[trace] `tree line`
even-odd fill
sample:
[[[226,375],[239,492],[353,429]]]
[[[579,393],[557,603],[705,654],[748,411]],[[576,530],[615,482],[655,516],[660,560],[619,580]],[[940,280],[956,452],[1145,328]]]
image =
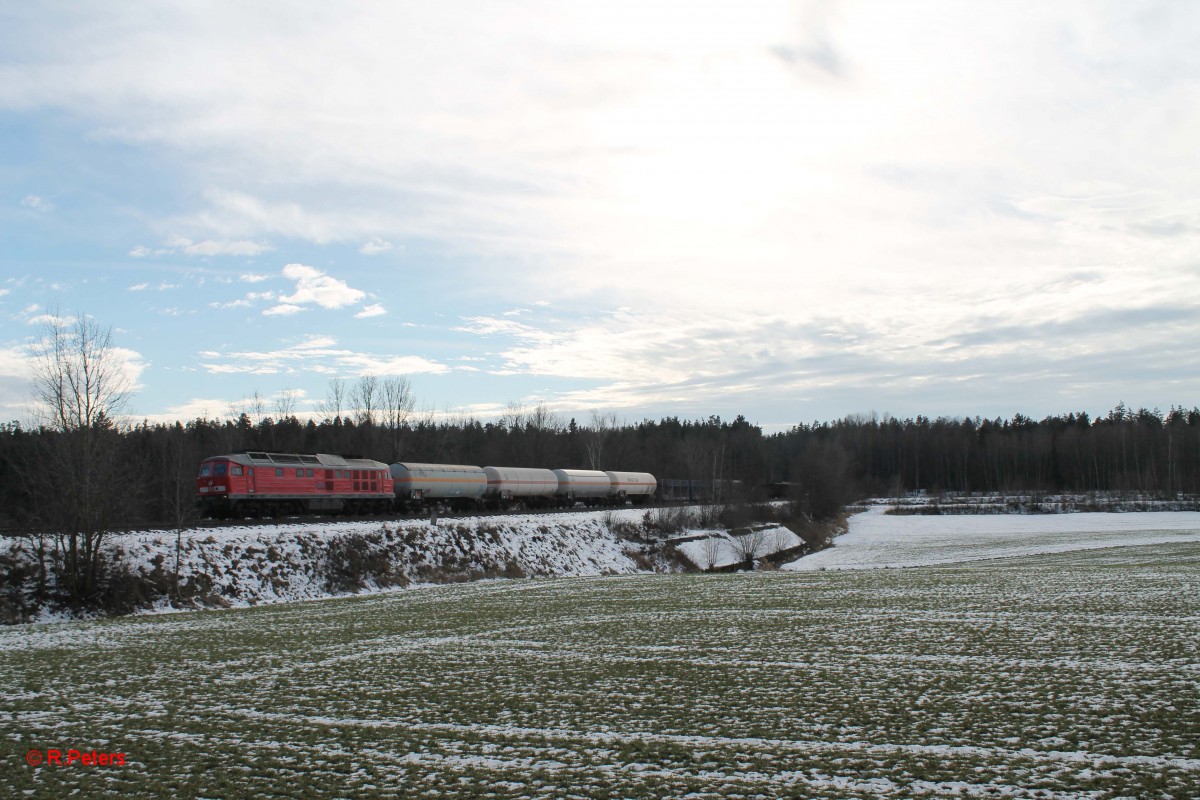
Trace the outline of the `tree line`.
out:
[[[189,524],[194,515],[194,480],[199,462],[206,457],[246,450],[353,455],[380,460],[645,471],[667,481],[703,487],[706,501],[734,502],[786,495],[812,519],[827,519],[856,498],[924,490],[928,492],[1138,492],[1158,496],[1200,493],[1200,409],[1134,410],[1120,403],[1103,417],[1073,412],[1037,420],[1018,414],[1010,419],[853,416],[830,422],[815,422],[768,434],[742,416],[691,420],[675,417],[624,423],[615,414],[591,412],[587,420],[564,419],[543,405],[511,405],[496,421],[418,411],[410,384],[403,378],[362,377],[353,381],[333,380],[316,415],[297,414],[294,395],[285,392],[269,404],[257,393],[226,417],[162,423],[122,421],[131,389],[114,360],[110,331],[84,318],[51,324],[35,352],[34,402],[41,413],[36,424],[0,423],[0,527],[56,530],[69,581],[85,596],[96,579],[91,568],[107,532],[117,526]]]
[[[1035,420],[1019,414],[1010,419],[849,416],[841,420],[798,425],[786,431],[767,434],[743,417],[690,420],[674,417],[630,423],[595,414],[583,422],[562,419],[541,406],[515,407],[499,419],[349,412],[319,419],[266,415],[256,421],[248,411],[231,418],[122,425],[104,416],[68,430],[47,426],[0,425],[0,525],[91,527],[171,522],[187,514],[194,499],[194,480],[199,462],[208,456],[250,450],[305,453],[324,452],[396,461],[647,471],[662,480],[689,481],[715,494],[713,500],[758,499],[770,493],[805,493],[815,507],[837,506],[863,496],[894,495],[915,490],[930,492],[1137,492],[1160,497],[1200,493],[1200,409],[1172,408],[1168,413],[1119,406],[1096,419],[1081,412]]]

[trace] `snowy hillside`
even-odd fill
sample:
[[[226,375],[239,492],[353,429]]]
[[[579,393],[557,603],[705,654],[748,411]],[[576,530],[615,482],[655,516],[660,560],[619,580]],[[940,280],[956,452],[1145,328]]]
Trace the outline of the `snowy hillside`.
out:
[[[122,595],[131,607],[170,608],[169,596],[177,594],[184,606],[230,606],[293,601],[428,583],[445,583],[493,577],[604,575],[680,569],[671,559],[666,544],[621,540],[609,526],[618,521],[635,530],[644,512],[630,509],[623,511],[512,516],[445,518],[437,522],[405,520],[390,522],[291,522],[255,527],[233,526],[183,531],[179,538],[171,531],[145,531],[109,536],[107,543],[117,565]],[[19,564],[26,585],[34,583],[36,539],[7,539],[0,541],[0,558],[7,564]],[[29,609],[9,599],[8,616],[27,617]],[[178,554],[178,591],[175,577]]]

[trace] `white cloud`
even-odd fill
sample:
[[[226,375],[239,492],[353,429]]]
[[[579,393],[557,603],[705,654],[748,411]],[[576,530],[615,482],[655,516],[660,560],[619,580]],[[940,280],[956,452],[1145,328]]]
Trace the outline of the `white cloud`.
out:
[[[418,374],[442,374],[448,372],[449,368],[441,363],[417,356],[379,356],[367,354],[346,354],[339,357],[338,364],[344,368],[350,368],[360,375],[377,375],[381,376],[394,375],[400,376]]]
[[[371,375],[443,374],[451,371],[449,367],[436,361],[417,356],[387,355],[359,352],[338,347],[335,338],[324,336],[313,336],[293,346],[271,351],[246,351],[226,352],[206,351],[200,354],[205,361],[202,367],[211,374],[292,374],[309,373]]]
[[[292,294],[279,297],[283,303],[296,305],[315,304],[328,309],[337,309],[356,303],[365,297],[365,292],[351,287],[344,282],[329,276],[314,267],[293,263],[285,266],[282,270],[282,275],[288,279],[296,281],[296,291]]]
[[[239,280],[248,283],[257,283],[265,281],[269,279],[269,275],[262,274],[246,273],[239,276]]]
[[[26,319],[26,323],[30,325],[48,324],[53,323],[57,320],[64,323],[68,323],[73,320],[59,318],[52,314],[39,314],[30,316]]]
[[[129,251],[129,255],[136,258],[177,254],[206,257],[217,256],[255,256],[273,250],[274,246],[264,243],[245,240],[207,240],[196,242],[181,236],[173,236],[161,248],[150,248],[140,244]]]
[[[355,314],[355,318],[368,318],[386,314],[386,309],[382,306],[384,305],[376,303],[365,307],[359,312]]]
[[[11,293],[11,290],[6,288],[2,288],[4,289],[0,289],[0,297],[3,297]]]
[[[181,236],[173,236],[166,244],[166,252],[176,252],[188,255],[203,256],[255,256],[274,249],[270,244],[245,240],[208,240],[197,242]]]
[[[11,346],[7,347],[0,347],[0,376],[27,379],[33,376],[32,364],[28,348],[24,346]]]
[[[289,316],[305,310],[300,306],[285,303],[266,309],[262,312],[264,316]]]
[[[142,283],[136,284],[129,287],[128,288],[129,291],[143,291],[149,287],[149,283],[144,282]]]
[[[55,206],[54,203],[39,196],[30,194],[23,198],[20,202],[21,206],[30,208],[36,211],[45,213],[54,210]]]
[[[376,236],[359,248],[360,254],[371,256],[386,252],[392,249],[392,244],[389,242],[377,237]]]

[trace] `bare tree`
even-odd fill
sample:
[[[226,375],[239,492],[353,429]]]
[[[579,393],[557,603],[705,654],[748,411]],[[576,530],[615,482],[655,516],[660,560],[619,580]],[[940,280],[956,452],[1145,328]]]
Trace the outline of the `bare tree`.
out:
[[[564,426],[560,418],[543,402],[539,402],[526,416],[526,425],[536,430],[550,432],[557,432],[563,430]]]
[[[167,430],[161,444],[160,457],[160,472],[163,482],[162,490],[163,494],[161,505],[176,532],[176,542],[172,588],[173,601],[177,603],[179,599],[179,580],[183,530],[194,527],[199,516],[199,512],[195,502],[195,478],[198,456],[190,446],[183,426],[176,422],[174,427]]]
[[[383,423],[388,432],[389,444],[391,451],[390,460],[399,460],[402,456],[403,438],[415,406],[415,398],[409,380],[404,377],[392,377],[384,380],[382,385],[383,409]]]
[[[297,402],[301,394],[299,390],[292,388],[286,388],[275,397],[274,406],[277,421],[282,421],[294,416],[296,412]]]
[[[753,569],[755,559],[766,554],[768,542],[768,535],[766,529],[758,528],[743,534],[730,536],[730,541],[734,551],[744,563],[746,569]]]
[[[365,375],[360,377],[358,381],[352,388],[350,392],[350,401],[353,411],[355,421],[359,426],[370,427],[376,425],[378,421],[377,417],[382,398],[379,377],[372,375]]]
[[[566,428],[560,418],[550,410],[544,402],[540,402],[525,415],[525,430],[529,445],[528,454],[531,463],[545,463],[551,456],[550,449],[558,433]]]
[[[702,541],[701,550],[701,559],[703,563],[700,565],[702,570],[710,570],[717,566],[717,562],[723,548],[724,537],[715,534],[707,537]]]
[[[528,416],[528,412],[524,404],[518,401],[511,401],[507,404],[505,412],[500,417],[498,421],[499,425],[510,430],[517,430],[525,427]]]
[[[96,592],[102,544],[108,527],[119,510],[128,506],[131,487],[118,468],[118,452],[121,442],[116,420],[128,403],[134,383],[113,343],[111,330],[82,314],[70,321],[55,313],[33,346],[33,395],[36,413],[45,432],[44,456],[36,466],[40,483],[56,501],[47,507],[48,521],[57,528],[64,559],[66,589],[70,600],[80,604]]]
[[[336,423],[342,419],[345,406],[347,392],[344,379],[338,378],[331,378],[328,383],[326,398],[318,406],[318,411],[326,416],[328,421]]]
[[[613,430],[619,425],[616,412],[601,413],[594,410],[591,413],[591,422],[586,431],[585,446],[589,462],[589,467],[594,470],[602,469],[604,451]]]

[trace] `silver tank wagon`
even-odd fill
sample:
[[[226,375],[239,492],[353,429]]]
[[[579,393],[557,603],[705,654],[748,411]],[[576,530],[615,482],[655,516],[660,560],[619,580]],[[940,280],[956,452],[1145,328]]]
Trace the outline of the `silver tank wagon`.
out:
[[[487,483],[487,494],[502,499],[525,497],[553,497],[559,488],[559,480],[553,470],[539,468],[497,467],[484,467]]]
[[[639,472],[605,471],[611,482],[611,495],[618,497],[641,498],[653,495],[657,487],[656,477],[649,473]]]
[[[605,472],[595,470],[557,469],[552,471],[558,480],[557,495],[571,499],[598,498],[607,497],[611,492],[611,480]]]
[[[487,478],[482,468],[476,466],[399,462],[389,465],[397,498],[421,500],[450,498],[476,500],[482,497],[487,488]]]

